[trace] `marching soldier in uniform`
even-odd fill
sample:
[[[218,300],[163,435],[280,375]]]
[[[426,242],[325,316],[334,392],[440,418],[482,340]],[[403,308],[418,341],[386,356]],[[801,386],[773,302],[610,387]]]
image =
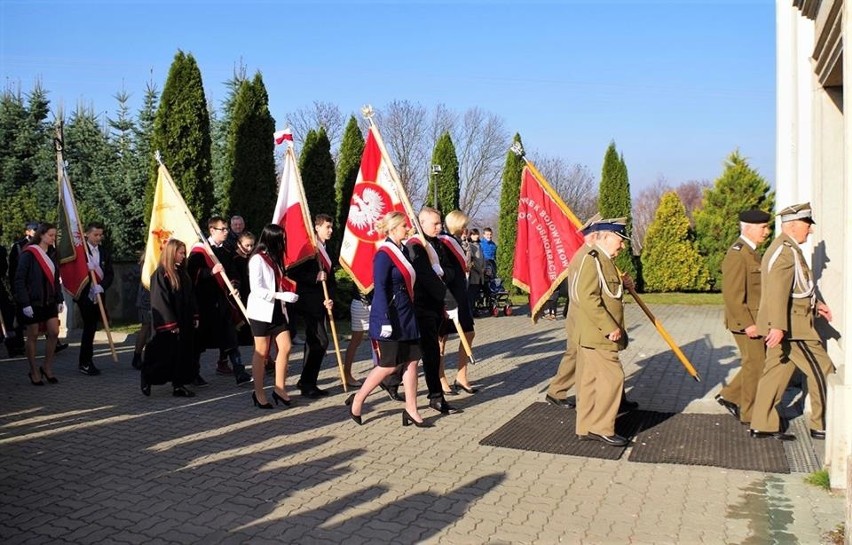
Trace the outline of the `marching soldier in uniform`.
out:
[[[714,398],[735,417],[745,424],[750,422],[757,385],[762,374],[765,357],[765,345],[757,330],[756,323],[761,291],[760,280],[761,257],[756,248],[764,242],[770,231],[768,223],[771,217],[769,213],[759,210],[749,210],[740,213],[740,237],[728,250],[722,264],[722,293],[725,306],[725,325],[732,333],[741,355],[741,367],[729,384]]]
[[[752,413],[750,435],[754,438],[772,437],[781,440],[796,440],[795,435],[784,433],[776,408],[796,366],[806,375],[811,402],[811,411],[809,423],[811,438],[825,439],[826,376],[835,370],[813,325],[816,315],[831,321],[832,315],[828,305],[816,299],[813,276],[799,246],[807,240],[814,222],[810,202],[787,207],[780,211],[782,233],[770,245],[761,262],[761,281],[762,289],[757,321],[758,333],[764,337],[767,350],[763,373],[759,383]]]
[[[576,431],[581,440],[597,440],[612,446],[626,446],[629,441],[615,433],[615,422],[622,396],[624,381],[624,373],[617,353],[627,347],[627,340],[623,311],[623,282],[613,260],[623,249],[627,238],[625,226],[610,220],[604,220],[591,226],[597,234],[594,246],[587,245],[577,251],[569,266],[569,296],[572,308],[576,307],[575,327],[570,331],[571,341],[578,346],[578,383]]]

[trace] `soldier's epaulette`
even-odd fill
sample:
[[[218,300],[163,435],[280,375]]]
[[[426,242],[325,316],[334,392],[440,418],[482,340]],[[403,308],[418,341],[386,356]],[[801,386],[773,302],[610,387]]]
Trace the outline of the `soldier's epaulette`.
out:
[[[787,242],[786,240],[782,242],[782,244],[788,247],[792,248],[792,244],[788,241]]]
[[[731,249],[738,251],[742,249],[743,247],[743,243],[741,242],[736,242],[736,243],[732,245]]]
[[[597,258],[598,254],[597,250],[593,249],[589,251],[589,255],[593,257],[593,258]]]

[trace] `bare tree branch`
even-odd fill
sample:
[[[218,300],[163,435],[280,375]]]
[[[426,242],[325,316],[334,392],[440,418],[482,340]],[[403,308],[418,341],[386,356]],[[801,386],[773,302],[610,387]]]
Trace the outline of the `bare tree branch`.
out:
[[[575,215],[582,221],[595,214],[597,210],[598,185],[587,166],[576,163],[572,164],[563,158],[546,156],[536,152],[530,153],[530,159]]]
[[[427,147],[427,135],[429,130],[426,108],[419,104],[406,101],[393,101],[384,108],[376,111],[376,121],[379,127],[392,161],[398,172],[402,184],[416,209],[422,204],[430,152]]]
[[[314,101],[312,106],[300,109],[285,116],[285,122],[292,128],[294,141],[298,149],[302,149],[305,138],[310,130],[316,130],[323,126],[331,144],[332,155],[336,159],[345,123],[344,117],[338,106],[328,102]]]

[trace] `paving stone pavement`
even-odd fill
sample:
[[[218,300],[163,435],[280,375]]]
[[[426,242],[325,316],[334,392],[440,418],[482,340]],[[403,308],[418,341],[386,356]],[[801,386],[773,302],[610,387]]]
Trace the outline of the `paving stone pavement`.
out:
[[[96,363],[104,373],[94,378],[76,372],[76,344],[59,355],[55,368],[60,384],[30,387],[24,359],[0,359],[0,542],[5,544],[166,543],[263,543],[606,544],[709,544],[818,543],[843,520],[844,498],[803,483],[803,474],[780,475],[706,467],[647,464],[580,458],[481,446],[477,442],[543,396],[565,346],[564,321],[532,323],[526,315],[478,319],[475,353],[480,362],[469,374],[480,392],[451,398],[465,413],[443,417],[424,407],[421,414],[437,426],[426,429],[401,426],[401,406],[377,390],[365,406],[363,427],[349,421],[332,354],[326,357],[320,383],[333,395],[313,401],[296,395],[295,384],[301,365],[301,347],[295,347],[287,385],[296,402],[292,408],[261,412],[252,407],[249,389],[235,387],[232,378],[214,375],[215,354],[205,353],[202,372],[211,384],[192,399],[172,398],[169,386],[154,386],[150,399],[138,392],[138,373],[130,365],[133,338],[117,336],[120,364],[110,362],[105,343],[97,344]],[[632,345],[622,354],[629,396],[648,410],[723,413],[713,398],[738,362],[732,338],[722,328],[721,307],[660,306],[652,309],[698,370],[704,381],[693,382],[635,304],[626,307]],[[355,373],[363,377],[371,367],[366,346],[361,347]],[[425,407],[425,383],[420,377],[420,406]],[[447,375],[454,377],[454,361],[450,360]]]

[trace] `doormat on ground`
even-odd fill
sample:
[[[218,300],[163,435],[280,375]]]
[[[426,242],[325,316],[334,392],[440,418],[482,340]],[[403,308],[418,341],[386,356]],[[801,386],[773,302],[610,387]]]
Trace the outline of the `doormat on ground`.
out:
[[[616,460],[623,454],[625,447],[613,447],[597,441],[580,441],[575,432],[575,411],[541,402],[537,402],[528,407],[501,427],[480,441],[482,445],[557,454]],[[620,416],[616,422],[616,432],[625,437],[631,437],[643,429],[672,415],[665,413],[655,413],[647,411],[636,411]]]
[[[633,447],[628,459],[634,462],[712,466],[733,469],[780,473],[790,473],[790,468],[782,442],[771,438],[755,439],[749,437],[748,429],[729,415],[689,414],[677,414],[652,427],[646,425],[633,442]]]

